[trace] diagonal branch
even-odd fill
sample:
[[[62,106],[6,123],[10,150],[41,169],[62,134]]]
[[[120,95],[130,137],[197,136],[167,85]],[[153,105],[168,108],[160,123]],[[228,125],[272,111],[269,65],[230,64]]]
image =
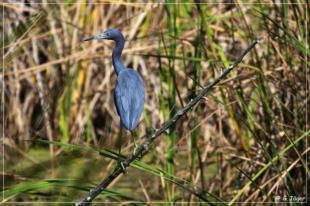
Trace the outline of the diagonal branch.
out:
[[[193,99],[182,109],[175,114],[170,120],[163,124],[163,126],[152,134],[136,149],[135,153],[131,154],[123,163],[123,167],[125,168],[129,166],[131,162],[135,160],[139,160],[147,153],[149,146],[157,137],[163,133],[178,120],[182,116],[186,113],[196,104],[201,100],[208,91],[212,88],[240,63],[244,57],[259,41],[259,39],[254,40],[250,46],[241,54],[235,62],[231,65],[217,78],[203,89],[200,94]],[[76,203],[76,206],[86,206],[91,205],[92,200],[97,196],[117,177],[124,171],[121,165],[118,165],[111,174],[107,177],[95,188],[90,191],[80,202]]]

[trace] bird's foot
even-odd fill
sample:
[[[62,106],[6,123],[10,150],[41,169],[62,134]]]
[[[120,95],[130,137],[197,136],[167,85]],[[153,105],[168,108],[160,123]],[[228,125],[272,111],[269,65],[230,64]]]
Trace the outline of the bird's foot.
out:
[[[137,148],[135,146],[133,153],[134,156],[136,154],[136,150]]]
[[[123,161],[119,158],[118,160],[118,164],[119,164],[121,168],[123,173],[126,174],[128,173],[124,165]]]
[[[134,148],[133,155],[137,154],[136,153],[136,149],[137,151],[138,145],[136,143],[135,138],[134,140]]]

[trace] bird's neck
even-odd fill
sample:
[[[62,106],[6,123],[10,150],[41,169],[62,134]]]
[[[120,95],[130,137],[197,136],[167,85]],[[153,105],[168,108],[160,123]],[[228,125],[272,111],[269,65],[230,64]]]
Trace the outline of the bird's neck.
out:
[[[122,51],[124,47],[124,39],[119,39],[121,40],[116,41],[116,44],[113,50],[112,56],[113,64],[115,71],[117,74],[118,75],[120,71],[124,69],[125,67],[122,62],[121,57]]]

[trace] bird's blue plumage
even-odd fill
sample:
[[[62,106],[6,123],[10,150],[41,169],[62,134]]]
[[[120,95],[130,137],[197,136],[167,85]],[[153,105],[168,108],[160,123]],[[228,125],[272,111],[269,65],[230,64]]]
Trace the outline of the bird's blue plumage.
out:
[[[131,130],[135,129],[139,121],[140,117],[142,113],[144,102],[144,88],[143,81],[139,73],[132,69],[126,68],[122,63],[121,59],[121,55],[124,45],[125,40],[122,34],[119,30],[115,29],[110,29],[99,35],[86,39],[85,41],[96,39],[103,39],[114,40],[116,44],[113,50],[112,56],[113,64],[116,74],[118,75],[114,93],[114,98],[117,111],[120,117],[121,123],[126,129]]]
[[[133,130],[137,125],[139,121],[143,109],[144,99],[144,90],[142,78],[140,76],[135,70],[126,68],[120,72],[118,76],[114,93],[114,97],[116,108],[121,120],[121,122],[125,128],[129,130]]]

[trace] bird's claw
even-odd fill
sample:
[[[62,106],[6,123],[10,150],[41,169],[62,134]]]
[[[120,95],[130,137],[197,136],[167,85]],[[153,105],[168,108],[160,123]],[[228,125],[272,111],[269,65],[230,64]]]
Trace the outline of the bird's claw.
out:
[[[133,155],[137,154],[136,153],[136,149],[137,151],[138,146],[134,138],[134,148]]]
[[[122,160],[120,159],[118,159],[118,164],[119,164],[121,168],[123,173],[126,174],[128,173],[126,169]]]

